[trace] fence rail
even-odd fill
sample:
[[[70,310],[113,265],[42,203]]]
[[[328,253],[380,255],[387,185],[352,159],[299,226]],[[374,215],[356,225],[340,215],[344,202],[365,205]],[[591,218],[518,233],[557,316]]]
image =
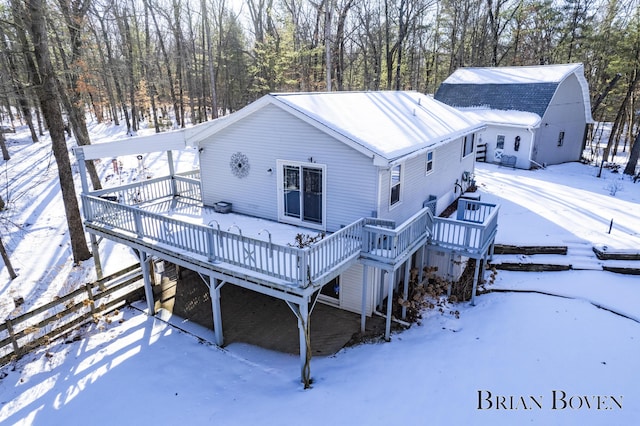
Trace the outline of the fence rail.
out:
[[[114,274],[92,283],[88,283],[72,292],[53,301],[14,318],[10,318],[0,325],[0,365],[4,365],[11,360],[19,358],[33,349],[71,331],[76,327],[94,319],[96,315],[104,315],[131,301],[142,287],[142,274],[139,265],[133,265]]]

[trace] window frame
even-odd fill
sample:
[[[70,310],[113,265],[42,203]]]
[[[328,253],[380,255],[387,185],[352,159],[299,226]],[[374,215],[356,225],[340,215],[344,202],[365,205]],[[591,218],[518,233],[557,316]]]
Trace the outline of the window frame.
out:
[[[558,147],[562,147],[564,144],[565,135],[565,131],[563,130],[559,132],[557,145]]]
[[[402,203],[403,181],[403,164],[396,164],[389,169],[389,207],[392,208]],[[396,183],[394,180],[394,169],[398,168],[398,178]],[[396,192],[397,196],[397,200],[394,201],[394,189],[396,187],[398,188]]]
[[[462,152],[462,158],[465,158],[474,153],[475,145],[475,133],[470,134],[472,135],[466,135],[463,137]]]
[[[502,134],[497,134],[496,137],[496,149],[504,149],[506,136]]]
[[[428,175],[432,174],[434,172],[435,156],[435,150],[430,150],[426,152],[425,171],[425,176]]]
[[[278,220],[283,223],[287,223],[297,225],[301,225],[310,228],[322,230],[326,230],[326,225],[327,221],[326,212],[327,196],[326,165],[314,163],[284,160],[277,160],[277,174],[278,212]],[[304,186],[304,176],[303,169],[316,169],[321,171],[321,201],[322,205],[320,209],[321,221],[319,222],[304,220],[304,202],[303,198],[304,194],[303,190]],[[298,190],[300,193],[300,211],[298,216],[287,214],[285,206],[285,192],[284,188],[285,176],[285,167],[297,167],[299,171],[299,186]]]

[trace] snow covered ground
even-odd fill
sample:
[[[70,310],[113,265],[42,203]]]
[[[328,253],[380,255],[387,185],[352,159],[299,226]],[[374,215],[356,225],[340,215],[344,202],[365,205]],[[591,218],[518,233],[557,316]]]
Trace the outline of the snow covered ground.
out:
[[[312,359],[313,389],[305,391],[299,382],[299,357],[276,353],[243,344],[232,344],[222,350],[131,308],[115,315],[110,324],[102,322],[85,330],[84,339],[68,344],[52,344],[0,369],[0,424],[73,425],[154,424],[158,425],[335,424],[546,424],[617,425],[636,424],[640,413],[640,278],[597,271],[528,273],[500,271],[492,288],[540,292],[491,293],[477,297],[477,306],[459,305],[460,317],[430,312],[421,325],[392,336],[391,343],[368,344],[346,349],[331,357]],[[484,200],[501,203],[498,242],[510,244],[602,244],[621,249],[640,248],[640,185],[608,171],[599,179],[595,168],[578,164],[568,164],[537,171],[514,170],[479,164],[475,174]],[[33,145],[23,129],[8,139],[12,159],[0,166],[0,189],[10,208],[0,215],[1,234],[19,277],[11,282],[5,267],[0,270],[0,315],[4,317],[25,311],[94,278],[91,260],[79,266],[72,266],[55,167],[47,139]],[[135,262],[125,249],[105,243],[103,259],[109,273]],[[113,176],[111,164],[100,165],[103,180],[137,180],[137,160],[123,157],[123,176]],[[92,127],[93,141],[123,138],[124,131],[101,125]],[[147,173],[160,173],[163,156],[146,156]],[[180,171],[194,167],[194,154],[179,154]],[[23,296],[26,304],[15,310],[13,298]],[[608,234],[611,218],[615,224]]]

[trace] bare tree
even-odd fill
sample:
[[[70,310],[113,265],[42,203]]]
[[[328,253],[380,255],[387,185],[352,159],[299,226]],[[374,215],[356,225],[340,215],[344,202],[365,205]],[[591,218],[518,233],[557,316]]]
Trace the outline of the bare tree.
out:
[[[46,120],[52,142],[53,153],[58,167],[58,172],[62,195],[69,229],[71,246],[73,257],[76,263],[90,258],[91,254],[87,245],[75,191],[74,183],[68,151],[66,143],[64,124],[58,98],[56,76],[50,58],[43,0],[27,0],[28,14],[30,21],[30,31],[41,84],[38,90],[38,94],[43,114]],[[19,0],[11,0],[15,3]]]

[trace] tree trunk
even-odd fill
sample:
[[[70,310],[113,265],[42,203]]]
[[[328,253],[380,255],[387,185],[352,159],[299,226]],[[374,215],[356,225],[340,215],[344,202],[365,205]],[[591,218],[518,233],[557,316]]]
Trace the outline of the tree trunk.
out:
[[[17,275],[14,270],[10,261],[10,259],[6,251],[3,243],[1,237],[0,239],[0,254],[8,271],[11,280],[16,279]],[[0,201],[2,201],[1,198]]]
[[[19,43],[23,46],[28,46],[28,42],[24,30],[26,26],[25,22],[23,21],[24,11],[21,5],[16,1],[12,1],[11,5],[12,13],[16,26],[16,33]],[[39,140],[34,128],[30,109],[26,96],[20,96],[20,107],[30,129],[33,142],[38,142]],[[39,86],[40,82],[36,73],[34,73],[35,67],[32,56],[26,48],[23,51],[23,56],[29,78],[29,82],[35,86]],[[16,75],[15,80],[17,85],[21,85],[20,80]],[[40,125],[40,135],[44,134],[43,133]],[[15,63],[11,58],[10,63]]]
[[[4,135],[1,131],[1,128],[0,130],[0,148],[3,156],[3,160],[7,161],[11,158],[7,148]],[[2,203],[3,205],[0,209],[1,210],[3,209],[4,203]]]
[[[175,85],[172,71],[171,70],[171,62],[164,41],[164,34],[162,33],[157,21],[157,19],[153,8],[149,4],[148,0],[144,0],[148,8],[152,18],[156,32],[157,37],[160,48],[165,64],[169,86],[170,95],[174,109],[174,112],[176,116],[176,120],[179,120],[178,113],[178,103],[175,91]],[[164,117],[165,119],[168,117]]]
[[[30,26],[34,51],[42,84],[38,91],[41,107],[46,120],[52,142],[52,148],[58,167],[58,172],[62,194],[69,230],[71,246],[74,262],[78,262],[89,259],[91,255],[87,245],[75,191],[72,171],[65,136],[64,123],[58,101],[56,78],[49,55],[44,6],[43,0],[30,0],[28,4],[31,21]]]
[[[634,176],[635,172],[640,155],[640,128],[633,144],[631,148],[629,159],[624,170],[623,174]]]
[[[205,28],[206,46],[210,88],[211,94],[211,101],[212,115],[213,119],[218,118],[218,104],[216,86],[216,80],[214,63],[213,46],[208,18],[208,11],[206,6],[207,4],[206,0],[202,0],[201,5],[202,3],[203,24]]]

